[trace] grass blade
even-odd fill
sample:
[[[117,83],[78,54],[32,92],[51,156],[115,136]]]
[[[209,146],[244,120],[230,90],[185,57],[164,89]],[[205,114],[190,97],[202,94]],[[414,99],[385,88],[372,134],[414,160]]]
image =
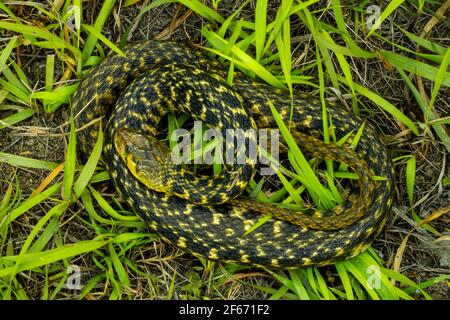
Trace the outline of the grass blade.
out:
[[[406,186],[409,203],[411,207],[413,206],[414,196],[414,186],[415,180],[416,164],[416,160],[414,155],[413,155],[408,159],[406,169]]]
[[[260,62],[264,49],[266,33],[266,27],[267,5],[267,0],[257,0],[256,4],[255,13],[255,39],[256,57],[256,61]]]
[[[38,37],[47,40],[52,44],[53,48],[63,49],[67,49],[71,51],[75,56],[79,56],[79,51],[74,47],[57,36],[51,33],[44,28],[40,28],[35,26],[30,26],[18,23],[13,23],[4,21],[0,21],[0,29],[4,29],[19,33],[32,38]]]
[[[71,201],[72,197],[72,188],[74,179],[76,163],[76,136],[75,125],[72,116],[70,122],[70,130],[69,141],[67,149],[64,169],[63,184],[63,196],[66,201]]]
[[[383,50],[379,52],[383,58],[387,60],[391,64],[397,68],[413,73],[432,81],[436,81],[437,76],[440,70],[435,67],[420,61],[415,60],[393,52]],[[444,70],[442,77],[442,85],[450,88],[450,73]]]
[[[450,77],[450,73],[446,72],[448,68],[450,61],[450,47],[449,47],[446,52],[435,79],[430,101],[426,112],[425,115],[426,122],[428,121],[429,117],[430,114],[434,104],[434,102],[438,94],[445,77]]]
[[[86,61],[91,55],[97,43],[98,38],[97,35],[100,34],[104,24],[111,13],[112,9],[116,2],[116,0],[105,0],[99,12],[92,28],[95,30],[95,33],[90,33],[84,45],[82,53],[83,60]]]
[[[23,167],[27,168],[36,169],[53,170],[58,167],[57,163],[39,160],[11,154],[8,153],[0,152],[0,162],[6,163],[13,166],[19,167]]]
[[[0,129],[2,129],[13,125],[17,123],[25,120],[29,118],[35,114],[36,113],[36,109],[32,108],[26,108],[10,116],[3,119],[0,119]]]
[[[353,82],[355,89],[358,93],[363,95],[375,103],[383,109],[392,115],[398,120],[408,127],[414,134],[418,135],[419,133],[417,128],[413,122],[397,108],[386,100],[368,89]],[[346,82],[345,78],[339,75],[339,81]]]
[[[95,171],[102,152],[103,142],[103,133],[100,127],[98,135],[97,140],[91,154],[90,155],[78,178],[74,184],[73,188],[76,198],[79,198],[89,182],[93,175]]]
[[[75,256],[96,250],[104,246],[109,240],[105,240],[101,238],[100,239],[88,240],[66,245],[65,246],[37,253],[31,253],[23,255],[19,266],[7,267],[0,270],[0,277],[10,276],[16,272],[21,272],[25,270],[29,270]],[[6,257],[0,257],[0,263],[7,261],[16,261],[17,256],[10,256]]]
[[[396,9],[406,0],[393,0],[392,2],[391,0],[385,10],[381,13],[380,17],[377,19],[366,37],[366,38],[370,36],[373,32],[379,28],[384,20]]]
[[[119,55],[125,58],[125,54],[115,45],[100,32],[96,28],[86,24],[81,25],[85,30],[89,32],[89,37],[91,37],[92,36],[101,41],[113,51],[117,53]]]
[[[36,195],[37,196],[30,197],[9,213],[3,221],[0,221],[0,231],[4,231],[11,222],[15,220],[20,216],[52,195],[58,191],[61,186],[61,183],[57,183],[44,191]]]
[[[0,72],[3,72],[3,70],[6,65],[7,59],[10,57],[11,53],[15,46],[17,41],[17,36],[13,36],[6,46],[2,51],[0,55]]]

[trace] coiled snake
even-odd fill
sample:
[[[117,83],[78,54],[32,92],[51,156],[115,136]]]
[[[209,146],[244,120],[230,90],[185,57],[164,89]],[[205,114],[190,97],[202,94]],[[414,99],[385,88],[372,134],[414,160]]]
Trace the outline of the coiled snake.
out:
[[[73,111],[77,128],[88,127],[78,133],[79,146],[85,154],[91,151],[99,132],[99,123],[85,126],[97,118],[104,117],[109,120],[105,130],[104,159],[118,192],[149,226],[169,242],[195,255],[214,260],[231,261],[247,264],[280,268],[323,265],[356,255],[366,248],[384,225],[392,202],[392,168],[389,156],[375,129],[356,116],[331,102],[327,102],[327,109],[337,140],[348,134],[350,141],[362,125],[364,129],[355,150],[317,141],[323,128],[321,102],[304,93],[294,93],[292,115],[290,94],[237,74],[231,87],[225,82],[226,74],[217,61],[208,58],[203,52],[172,42],[149,41],[125,46],[123,51],[126,56],[110,55],[83,80],[73,100]],[[221,130],[228,128],[277,128],[268,101],[275,106],[285,123],[291,122],[291,131],[302,149],[316,157],[346,162],[359,176],[359,197],[350,196],[348,200],[332,210],[299,214],[298,218],[289,217],[284,221],[286,210],[238,196],[247,185],[254,172],[253,166],[247,163],[232,165],[218,176],[208,179],[185,173],[172,175],[162,180],[162,189],[151,190],[138,176],[141,157],[150,142],[145,137],[155,135],[158,122],[168,112],[173,110],[191,113],[193,117]],[[275,216],[251,232],[244,235],[261,217],[260,212],[266,210]],[[383,177],[375,180],[372,176]]]

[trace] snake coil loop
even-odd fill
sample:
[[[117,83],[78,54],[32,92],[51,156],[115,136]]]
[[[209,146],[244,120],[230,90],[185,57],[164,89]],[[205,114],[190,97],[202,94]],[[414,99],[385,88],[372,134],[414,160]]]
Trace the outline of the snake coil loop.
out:
[[[214,260],[232,261],[247,264],[280,268],[330,264],[338,260],[354,256],[366,248],[385,223],[392,201],[392,169],[389,156],[375,129],[369,124],[333,103],[328,103],[327,108],[337,140],[349,134],[350,141],[363,125],[363,132],[354,151],[331,144],[326,144],[318,140],[322,126],[321,102],[304,93],[294,93],[292,114],[290,93],[262,84],[238,74],[231,88],[223,79],[227,76],[219,64],[201,52],[175,43],[149,40],[141,43],[126,46],[123,51],[126,56],[110,55],[83,80],[75,96],[73,106],[77,128],[83,127],[100,117],[108,117],[105,139],[104,157],[109,171],[117,189],[132,208],[157,232],[166,240],[195,255]],[[315,157],[348,163],[359,176],[360,193],[358,197],[352,196],[344,203],[331,210],[320,212],[315,210],[313,215],[300,214],[297,219],[278,207],[235,196],[243,191],[255,171],[250,163],[229,165],[231,169],[214,178],[196,177],[187,173],[165,172],[166,166],[157,164],[165,162],[167,150],[154,144],[150,137],[156,135],[157,124],[163,115],[172,109],[187,112],[221,130],[229,128],[276,128],[268,100],[272,102],[285,122],[290,120],[293,134],[301,148]],[[78,138],[82,151],[89,153],[97,138],[100,123],[96,123],[79,132]],[[244,235],[260,218],[260,211],[270,213],[275,217],[252,232]],[[156,152],[149,156],[148,148]],[[373,180],[374,175],[384,179]]]

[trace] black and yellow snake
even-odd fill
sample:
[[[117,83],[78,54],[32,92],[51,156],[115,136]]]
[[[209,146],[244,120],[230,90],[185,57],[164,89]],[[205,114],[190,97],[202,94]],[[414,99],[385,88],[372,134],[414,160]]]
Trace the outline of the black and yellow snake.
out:
[[[351,141],[360,127],[364,128],[355,150],[318,141],[323,127],[321,101],[303,93],[294,93],[292,113],[290,93],[256,82],[238,73],[230,87],[224,79],[226,75],[218,62],[207,57],[204,52],[172,42],[148,41],[125,46],[123,53],[127,56],[110,55],[83,80],[73,100],[73,112],[77,128],[86,128],[78,133],[79,145],[84,153],[90,153],[98,135],[99,123],[95,119],[103,116],[107,121],[104,150],[106,164],[118,191],[149,226],[169,242],[195,255],[210,259],[281,268],[330,264],[338,260],[355,256],[366,248],[384,225],[392,202],[392,167],[388,153],[375,129],[356,116],[331,102],[327,102],[327,111],[338,140],[348,134]],[[174,180],[166,179],[169,190],[188,199],[164,192],[152,190],[139,180],[136,172],[129,172],[138,160],[127,145],[136,137],[155,136],[158,122],[168,111],[181,111],[222,130],[226,128],[277,128],[268,101],[275,106],[285,123],[291,122],[291,131],[302,149],[315,157],[348,163],[359,176],[360,193],[332,210],[321,212],[313,210],[313,215],[300,214],[301,219],[289,218],[284,222],[284,211],[273,206],[259,203],[244,197],[234,198],[246,187],[254,171],[251,165],[238,165],[209,180],[182,175],[185,180],[179,187]],[[251,232],[244,235],[260,218],[266,208],[274,217]],[[204,204],[207,189],[214,204]],[[188,189],[189,178],[196,183]],[[382,177],[375,180],[372,176]]]

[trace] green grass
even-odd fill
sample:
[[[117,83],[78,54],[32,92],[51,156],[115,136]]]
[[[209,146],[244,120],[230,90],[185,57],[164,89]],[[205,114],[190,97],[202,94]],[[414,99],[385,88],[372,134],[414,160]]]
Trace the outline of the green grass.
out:
[[[289,271],[257,270],[233,264],[219,264],[201,259],[182,276],[185,280],[177,284],[177,270],[161,268],[158,275],[147,272],[140,255],[150,247],[158,245],[157,235],[150,233],[142,222],[111,195],[103,192],[99,183],[110,180],[100,161],[103,139],[101,133],[92,153],[84,164],[76,164],[76,132],[72,116],[67,126],[67,144],[64,165],[0,152],[0,162],[22,168],[48,170],[49,174],[33,194],[24,196],[17,178],[7,182],[0,204],[0,296],[4,299],[30,299],[32,295],[21,279],[25,276],[37,278],[42,284],[38,295],[45,300],[67,295],[65,288],[69,275],[66,270],[69,265],[79,263],[88,266],[90,275],[76,298],[105,297],[112,299],[125,299],[139,296],[133,286],[133,279],[144,278],[148,283],[143,291],[144,298],[177,298],[240,297],[233,290],[243,289],[264,292],[269,299],[397,299],[431,298],[424,290],[438,281],[448,281],[449,275],[438,276],[421,283],[415,283],[396,270],[386,268],[385,263],[372,248],[352,259],[338,263],[328,268],[305,268]],[[333,95],[330,86],[351,97],[351,109],[357,114],[376,106],[412,137],[435,137],[450,153],[450,140],[444,126],[450,122],[448,118],[440,118],[433,107],[442,89],[450,87],[450,76],[447,71],[450,60],[450,50],[433,41],[398,28],[393,26],[421,50],[415,50],[396,44],[397,52],[363,47],[354,35],[390,44],[390,40],[383,37],[375,26],[369,30],[362,23],[358,31],[348,29],[340,0],[333,0],[330,7],[324,7],[317,1],[282,0],[271,22],[267,14],[270,1],[257,0],[255,21],[240,18],[239,12],[250,3],[245,2],[227,17],[221,16],[216,9],[221,6],[221,1],[214,1],[211,7],[197,0],[183,1],[157,0],[141,10],[140,15],[168,3],[179,2],[209,23],[201,29],[207,52],[230,65],[228,80],[231,84],[236,70],[294,94],[296,84],[315,91],[322,101]],[[106,20],[111,18],[115,0],[104,1],[92,25],[83,22],[83,1],[65,1],[61,8],[49,11],[30,3],[45,19],[44,25],[18,19],[8,7],[0,2],[0,10],[10,18],[0,21],[0,28],[11,36],[0,54],[0,112],[7,111],[10,115],[0,118],[0,129],[16,126],[43,110],[51,114],[69,103],[79,83],[71,81],[88,73],[110,50],[120,53],[120,44],[116,45],[102,33]],[[284,164],[278,174],[282,186],[268,197],[262,191],[267,180],[250,181],[249,196],[297,208],[303,204],[303,193],[308,192],[315,204],[323,208],[330,208],[341,201],[341,179],[355,178],[343,164],[336,171],[328,161],[326,170],[314,170],[319,159],[306,159],[290,135],[288,123],[282,123],[274,108],[274,116],[289,147],[288,165]],[[376,92],[366,87],[353,67],[353,58],[367,61],[380,60],[394,68],[423,112],[423,122],[412,119]],[[37,89],[15,58],[15,52],[29,46],[46,50],[45,86]],[[304,25],[310,34],[316,58],[293,68],[291,21]],[[415,196],[416,159],[413,153],[404,153],[393,160],[406,168],[406,190],[412,218],[419,224],[422,220],[414,210]],[[42,210],[40,218],[30,229],[19,249],[15,247],[12,225],[21,221],[31,210]],[[89,239],[72,243],[64,237],[64,224],[73,219],[91,233]],[[433,82],[430,98],[426,99],[411,79],[410,74]],[[404,1],[394,1],[381,12],[380,23],[386,23]],[[169,134],[187,120],[186,115],[169,118]],[[323,108],[325,141],[335,140],[326,116],[327,108]],[[320,18],[320,14],[327,11],[333,15],[335,23],[330,24]],[[440,234],[429,223],[416,226],[431,234]],[[249,280],[247,274],[273,279],[275,283]],[[176,253],[169,253],[153,264],[163,264],[167,260],[176,260]],[[62,64],[62,76],[55,82],[55,62]],[[418,10],[429,10],[428,1],[421,1]],[[361,19],[362,13],[353,7],[354,20]],[[318,175],[326,176],[328,185],[321,185]],[[139,1],[127,0],[123,6],[134,6]],[[207,151],[213,145],[203,145]],[[222,168],[214,166],[214,173]],[[68,26],[73,18],[73,28]],[[105,52],[100,43],[108,48]]]

